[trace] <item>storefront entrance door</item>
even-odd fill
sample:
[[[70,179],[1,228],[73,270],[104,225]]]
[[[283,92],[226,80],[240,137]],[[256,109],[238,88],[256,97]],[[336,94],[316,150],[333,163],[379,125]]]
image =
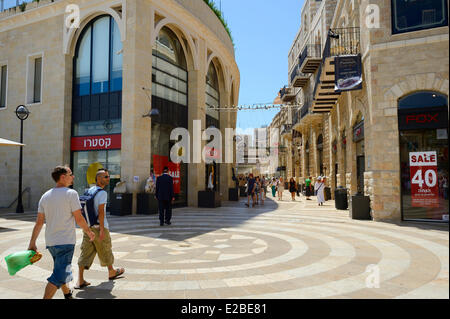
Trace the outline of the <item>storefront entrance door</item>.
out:
[[[425,130],[413,130],[400,132],[401,181],[403,217],[404,220],[425,220],[448,221],[449,208],[448,191],[449,164],[448,153],[448,144],[447,129],[429,129]],[[425,163],[421,166],[417,166],[415,159],[421,157],[430,163]]]

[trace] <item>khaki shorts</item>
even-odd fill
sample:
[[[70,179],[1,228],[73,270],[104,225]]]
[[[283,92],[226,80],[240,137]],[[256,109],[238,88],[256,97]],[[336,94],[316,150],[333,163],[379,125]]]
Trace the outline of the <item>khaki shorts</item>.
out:
[[[112,251],[112,247],[110,234],[108,229],[104,228],[104,237],[103,242],[99,240],[100,233],[100,229],[95,227],[90,227],[91,231],[95,233],[95,238],[93,242],[90,242],[88,235],[84,232],[83,241],[81,247],[81,253],[80,257],[78,261],[78,265],[85,268],[87,270],[90,268],[93,262],[97,253],[100,261],[101,266],[106,267],[114,264],[114,257]]]

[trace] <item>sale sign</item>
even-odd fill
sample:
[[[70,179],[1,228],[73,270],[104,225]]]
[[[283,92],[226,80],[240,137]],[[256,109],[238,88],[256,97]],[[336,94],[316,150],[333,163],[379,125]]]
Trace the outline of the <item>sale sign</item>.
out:
[[[169,170],[169,175],[173,178],[174,192],[175,194],[179,194],[181,190],[181,167],[179,163],[175,163],[169,162],[168,166]]]
[[[169,171],[168,174],[173,178],[174,192],[175,194],[179,194],[181,190],[181,165],[176,163],[170,162],[168,156],[153,155],[153,163],[154,173],[157,177],[162,175],[164,167],[168,167]]]
[[[434,150],[430,152],[411,152],[409,157],[410,159],[411,193],[413,207],[439,207],[439,191],[437,173],[437,154]]]

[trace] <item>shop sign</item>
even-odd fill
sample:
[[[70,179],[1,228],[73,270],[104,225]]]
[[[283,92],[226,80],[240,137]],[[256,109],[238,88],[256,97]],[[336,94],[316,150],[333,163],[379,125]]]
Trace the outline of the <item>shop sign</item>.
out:
[[[335,91],[338,92],[354,90],[358,90],[362,89],[362,70],[361,55],[347,55],[343,56],[339,56],[335,58]]]
[[[413,207],[439,207],[439,191],[437,173],[437,151],[432,151],[430,152],[412,152],[409,154],[410,162],[411,202]]]
[[[448,113],[447,108],[431,108],[427,110],[422,109],[403,110],[399,110],[399,130],[427,129],[433,129],[444,128],[448,127]]]
[[[121,149],[121,134],[115,134],[111,135],[94,136],[76,137],[72,137],[71,142],[71,151],[81,151],[104,150],[110,150]]]
[[[364,139],[364,122],[361,122],[355,126],[353,132],[353,141],[356,142],[360,141]]]

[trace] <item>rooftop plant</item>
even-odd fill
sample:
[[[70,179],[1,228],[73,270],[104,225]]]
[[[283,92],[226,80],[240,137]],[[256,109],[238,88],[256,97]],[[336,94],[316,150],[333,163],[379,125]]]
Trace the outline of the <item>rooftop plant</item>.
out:
[[[230,38],[234,47],[234,43],[230,28],[229,27],[222,14],[222,13],[217,7],[214,1],[212,0],[204,0],[204,1],[211,9],[222,23]]]

